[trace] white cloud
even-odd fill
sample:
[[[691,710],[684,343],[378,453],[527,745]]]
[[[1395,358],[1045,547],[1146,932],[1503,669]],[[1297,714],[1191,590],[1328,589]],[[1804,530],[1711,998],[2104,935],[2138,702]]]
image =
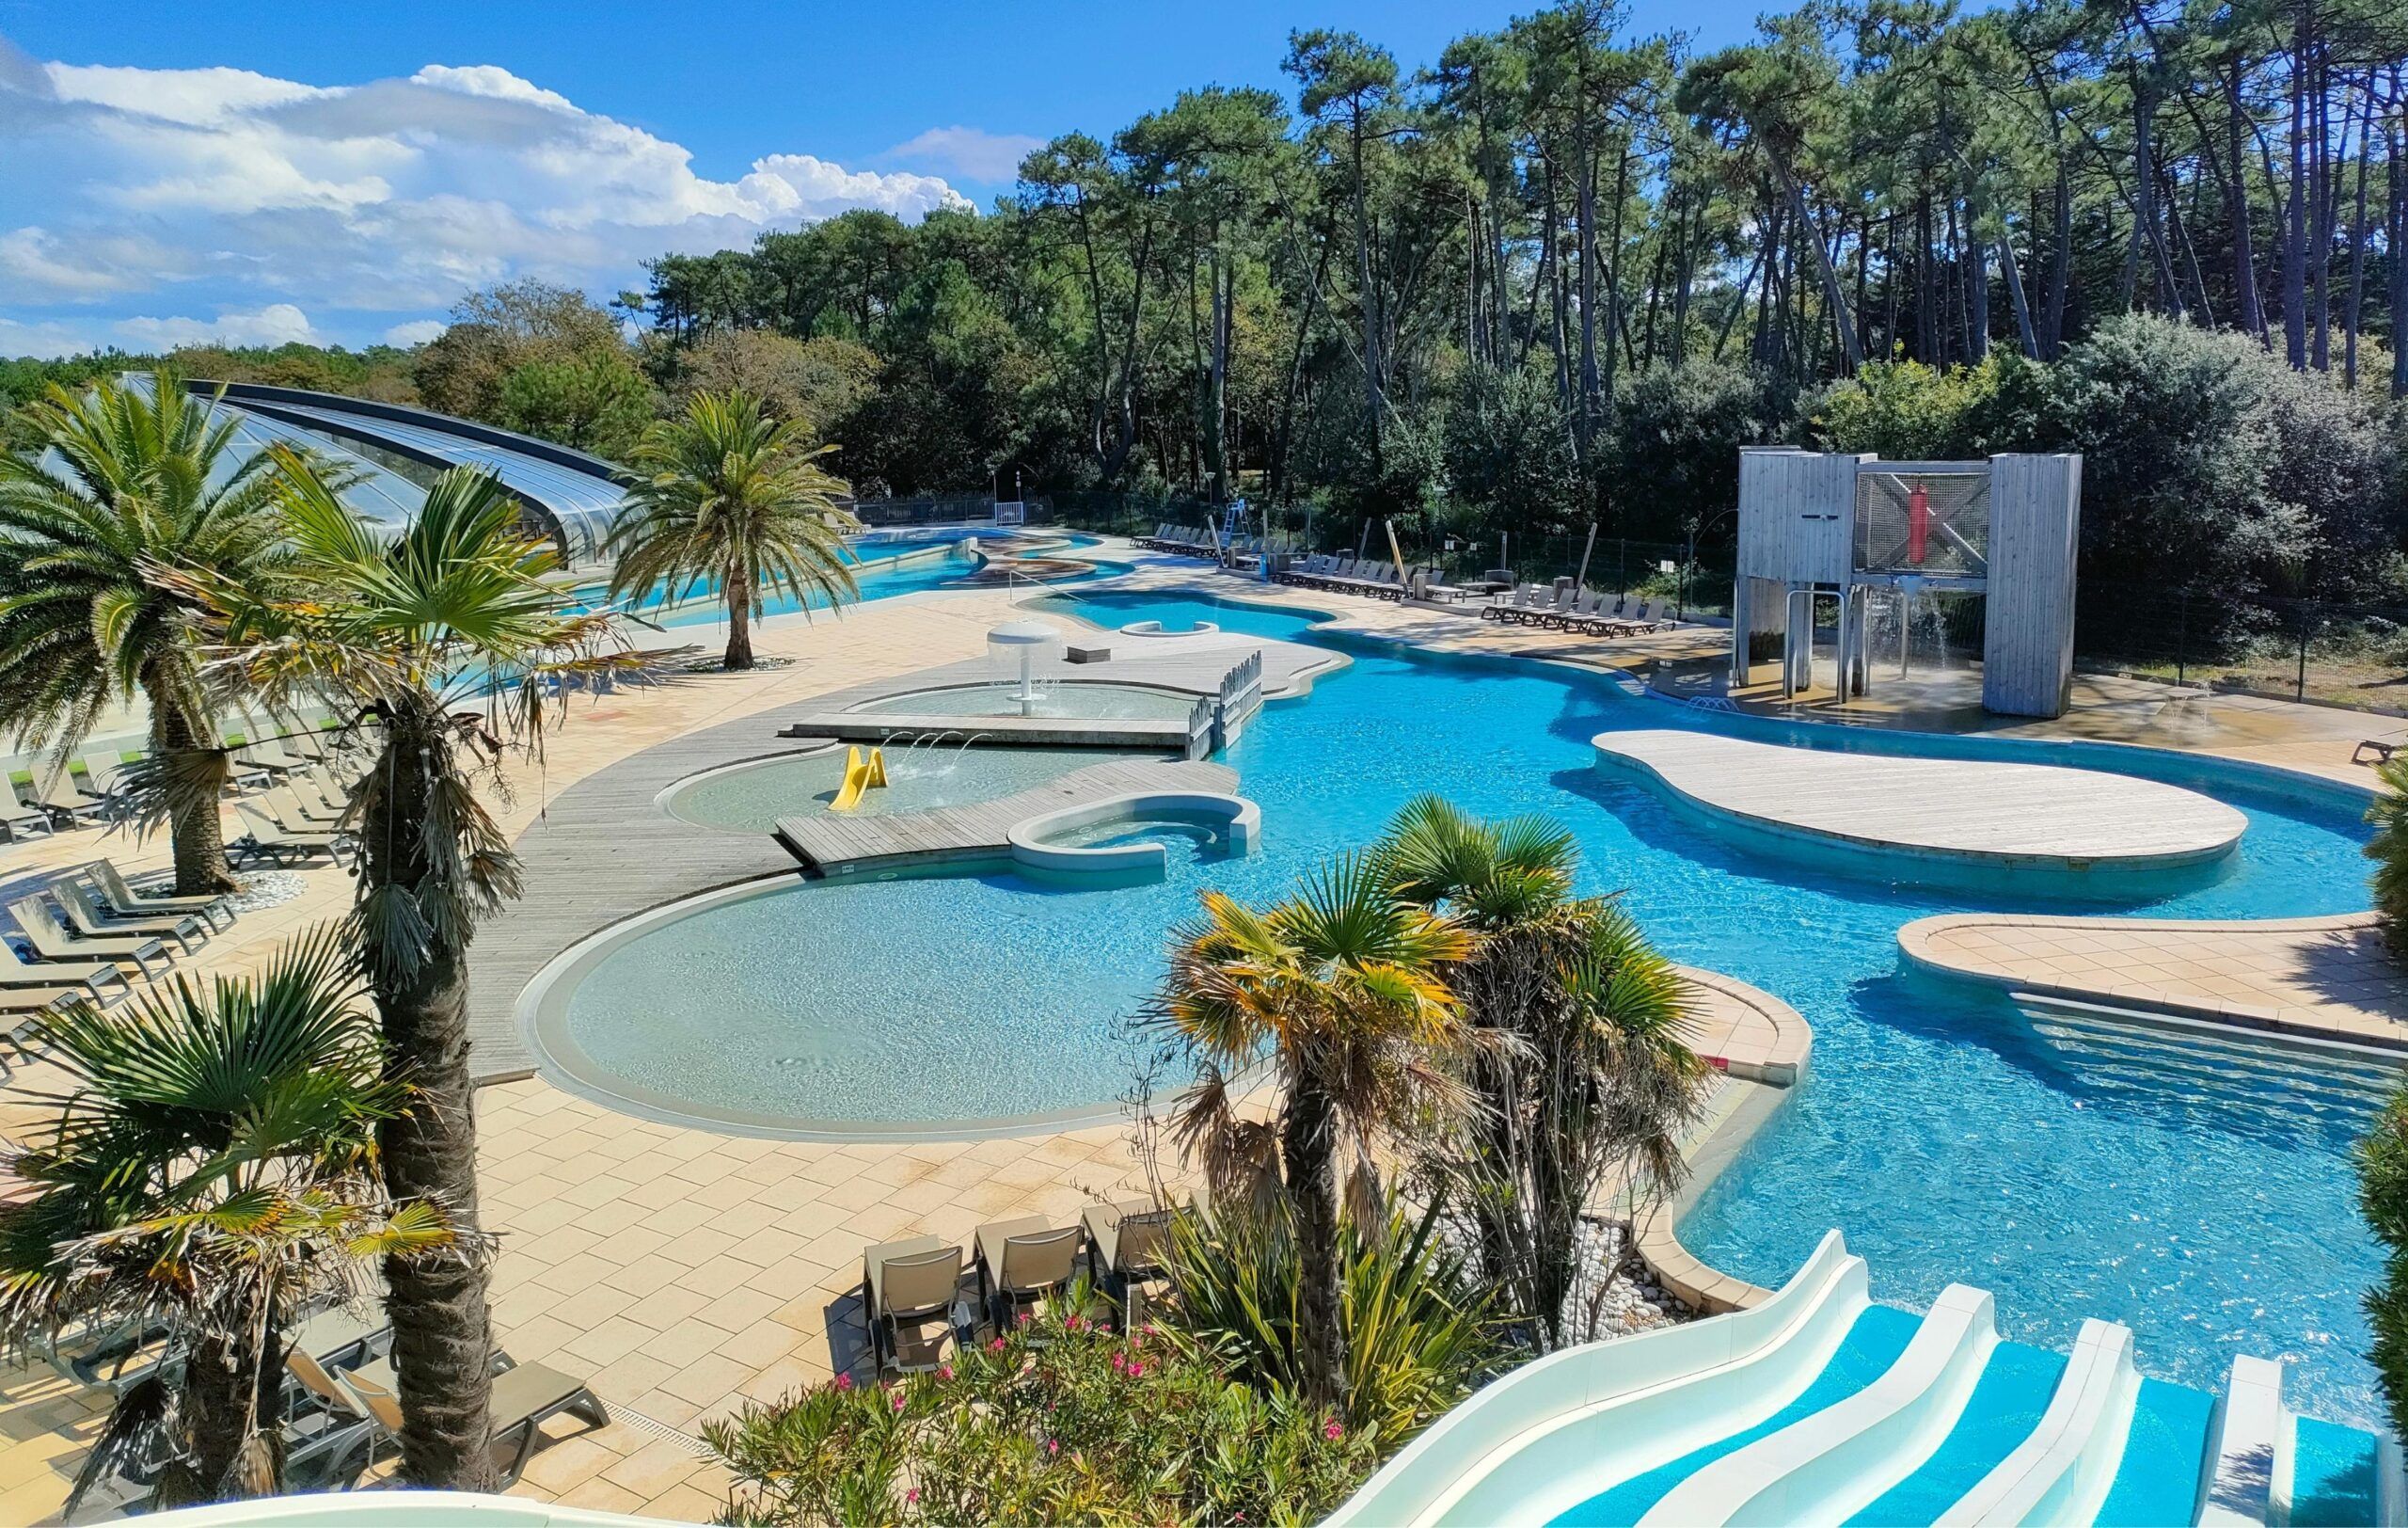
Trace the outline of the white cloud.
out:
[[[101,308],[103,330],[150,345],[181,335],[271,343],[309,331],[352,340],[418,328],[477,285],[531,275],[604,294],[636,283],[646,258],[749,245],[756,233],[867,206],[908,219],[967,203],[940,174],[853,169],[803,151],[766,151],[732,181],[698,174],[684,146],[595,112],[498,66],[430,64],[407,77],[322,87],[235,69],[150,70],[22,61],[0,71],[0,320],[31,333],[48,304]],[[967,164],[1013,152],[985,135],[945,128],[915,152],[923,161]],[[217,319],[145,316],[199,311]]]
[[[96,336],[82,326],[59,321],[22,322],[0,316],[0,356],[24,356],[56,358],[92,350],[100,343]]]
[[[404,348],[427,343],[440,336],[448,326],[443,320],[420,320],[394,326],[384,331],[383,338],[387,343]]]
[[[318,338],[306,314],[296,306],[278,302],[252,311],[224,311],[212,321],[184,317],[134,317],[114,324],[113,332],[121,340],[139,348],[164,350],[179,346],[213,343],[240,346],[272,346],[291,342],[309,342]]]
[[[1042,139],[1023,135],[998,135],[958,125],[927,130],[888,151],[885,158],[928,163],[975,182],[991,183],[1015,181],[1021,164],[1027,155],[1044,145]]]

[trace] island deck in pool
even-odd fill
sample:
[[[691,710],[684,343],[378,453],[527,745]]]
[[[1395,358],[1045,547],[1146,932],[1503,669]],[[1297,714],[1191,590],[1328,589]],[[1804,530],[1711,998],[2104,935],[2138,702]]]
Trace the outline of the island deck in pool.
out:
[[[1703,732],[1645,730],[1599,734],[1593,740],[1602,766],[1631,773],[1706,816],[1785,836],[1998,867],[2152,869],[2206,862],[2229,852],[2247,827],[2242,812],[2195,791],[2101,771],[1962,758],[1900,756],[1781,746]]]
[[[889,867],[909,862],[938,862],[995,856],[1008,852],[1010,829],[1026,820],[1068,808],[1127,794],[1167,792],[1229,792],[1236,789],[1237,772],[1226,766],[1197,761],[1132,761],[1083,767],[1034,788],[985,803],[887,814],[861,815],[827,812],[779,820],[774,836],[808,868],[826,875]]]

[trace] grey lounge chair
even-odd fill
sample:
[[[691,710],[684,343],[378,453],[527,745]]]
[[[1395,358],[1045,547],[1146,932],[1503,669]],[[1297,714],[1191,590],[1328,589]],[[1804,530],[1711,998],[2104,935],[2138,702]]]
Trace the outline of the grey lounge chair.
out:
[[[164,971],[170,963],[163,943],[159,938],[138,935],[108,935],[71,939],[45,899],[32,896],[10,904],[9,910],[39,960],[84,963],[97,959],[113,963],[121,970],[129,964],[145,975],[152,975],[152,961]]]
[[[958,1297],[962,1261],[960,1247],[927,1234],[871,1247],[863,1252],[863,1308],[870,1330],[875,1368],[880,1375],[890,1366],[908,1373],[933,1369],[941,1361],[944,1337],[952,1331],[951,1312]],[[944,1324],[932,1340],[924,1334],[931,1321]],[[905,1328],[913,1329],[911,1346],[906,1362]]]
[[[52,818],[71,827],[80,822],[98,822],[105,817],[108,805],[103,799],[75,786],[71,770],[62,769],[32,787],[27,797],[27,804],[51,814]]]
[[[103,1008],[130,995],[133,987],[123,972],[115,964],[94,962],[59,961],[24,962],[8,941],[0,938],[0,988],[64,986],[75,989]]]
[[[286,828],[274,818],[254,808],[249,802],[238,801],[232,806],[247,830],[244,836],[230,846],[254,858],[265,858],[282,862],[306,859],[318,853],[335,858],[339,850],[337,835],[324,831],[298,831]]]
[[[5,827],[11,841],[39,835],[48,836],[57,830],[50,812],[19,802],[12,789],[0,789],[0,827]]]
[[[194,953],[210,936],[210,924],[196,915],[111,917],[96,888],[83,875],[71,874],[54,882],[49,890],[70,931],[84,938],[148,935],[162,940],[174,939],[186,955]]]
[[[114,912],[127,916],[181,915],[201,916],[219,931],[232,926],[233,915],[223,897],[204,895],[183,895],[138,890],[130,884],[112,860],[97,860],[83,868]]]
[[[1081,1226],[1088,1241],[1091,1276],[1097,1285],[1112,1292],[1125,1304],[1127,1287],[1132,1281],[1160,1273],[1166,1256],[1172,1211],[1141,1199],[1115,1203],[1089,1204],[1082,1210]]]
[[[1038,1216],[980,1225],[975,1231],[976,1265],[983,1305],[997,1327],[1006,1327],[1020,1308],[1066,1288],[1073,1277],[1085,1236],[1080,1224],[1061,1226],[1045,1217]]]
[[[510,1366],[493,1378],[490,1395],[493,1443],[501,1445],[515,1434],[516,1443],[503,1479],[515,1482],[538,1443],[544,1420],[569,1411],[598,1427],[609,1425],[609,1411],[585,1381],[536,1362]],[[365,1368],[338,1373],[337,1377],[386,1436],[398,1436],[404,1420],[395,1390]]]

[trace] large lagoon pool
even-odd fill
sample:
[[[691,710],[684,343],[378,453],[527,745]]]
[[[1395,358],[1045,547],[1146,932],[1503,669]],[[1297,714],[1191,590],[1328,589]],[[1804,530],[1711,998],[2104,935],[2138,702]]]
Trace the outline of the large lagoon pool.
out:
[[[1164,882],[1100,890],[1038,883],[1001,870],[791,885],[722,902],[636,935],[586,975],[567,1002],[564,1037],[585,1076],[708,1117],[758,1122],[958,1122],[1090,1109],[1123,1095],[1149,1045],[1128,1029],[1158,974],[1165,931],[1192,915],[1204,886],[1268,900],[1323,857],[1368,843],[1412,794],[1434,789],[1481,814],[1545,813],[1578,834],[1587,890],[1616,893],[1675,959],[1732,973],[1792,1002],[1815,1028],[1812,1075],[1682,1223],[1683,1237],[1706,1261],[1761,1283],[1781,1283],[1833,1225],[1871,1262],[1880,1299],[1922,1306],[1955,1280],[1992,1289],[2008,1336],[2062,1349],[2090,1313],[2131,1324],[2147,1371],[2213,1391],[2239,1352],[2291,1360],[2293,1404],[2358,1425],[2380,1422],[2359,1303],[2380,1263],[2355,1210],[2348,1153],[2366,1118],[2361,1099],[2294,1090],[2279,1099],[2186,1067],[2120,1058],[2110,1067],[2053,1047],[2002,997],[1903,969],[1895,930],[1925,914],[1982,908],[2099,913],[2099,905],[1987,899],[1763,858],[1727,845],[1646,792],[1593,770],[1591,737],[1613,728],[1713,725],[1854,747],[1995,750],[1999,744],[1846,734],[1705,717],[1576,673],[1501,661],[1442,658],[1321,636],[1299,615],[1202,599],[1092,591],[1058,606],[1105,626],[1153,618],[1345,646],[1354,666],[1321,677],[1309,698],[1270,707],[1227,756],[1263,814],[1259,852],[1240,859],[1174,837]],[[2137,751],[2038,744],[2007,756],[2120,767],[2207,790],[2247,812],[2250,828],[2220,874],[2159,899],[2102,910],[2175,917],[2255,918],[2338,913],[2367,906],[2363,832],[2345,795],[2272,786],[2238,766]]]

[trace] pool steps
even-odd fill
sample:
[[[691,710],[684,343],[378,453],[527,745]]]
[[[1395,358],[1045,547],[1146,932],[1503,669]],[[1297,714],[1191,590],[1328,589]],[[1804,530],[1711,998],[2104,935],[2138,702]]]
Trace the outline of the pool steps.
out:
[[[2001,1343],[1988,1293],[1956,1284],[1945,1290],[1879,1377],[1843,1394],[1826,1379],[1858,1319],[1871,1308],[1866,1267],[1832,1232],[1794,1279],[1754,1309],[1560,1352],[1516,1370],[1433,1425],[1326,1520],[1332,1528],[1630,1521],[1651,1524],[1845,1524],[1943,1456],[1919,1488],[1928,1492],[1987,1456],[1941,1453],[1961,1424],[1979,1434],[1982,1418],[1968,1409]],[[2041,1413],[2012,1449],[1932,1521],[1952,1525],[2096,1523],[2112,1502],[2191,1503],[2198,1525],[2289,1524],[2300,1421],[2282,1404],[2282,1364],[2242,1356],[2218,1399],[2155,1384],[2152,1418],[2190,1409],[2189,1430],[2169,1449],[2162,1423],[2132,1452],[2144,1390],[2129,1329],[2098,1319],[2084,1322]],[[2380,1434],[2351,1462],[2359,1481],[2369,1454],[2376,1463],[2371,1519],[2385,1525],[2408,1521],[2408,1479],[2396,1440]],[[2029,1393],[2004,1422],[2020,1430],[2037,1398]],[[1687,1471],[1660,1490],[1641,1476]],[[2329,1440],[2321,1477],[2336,1476]]]

